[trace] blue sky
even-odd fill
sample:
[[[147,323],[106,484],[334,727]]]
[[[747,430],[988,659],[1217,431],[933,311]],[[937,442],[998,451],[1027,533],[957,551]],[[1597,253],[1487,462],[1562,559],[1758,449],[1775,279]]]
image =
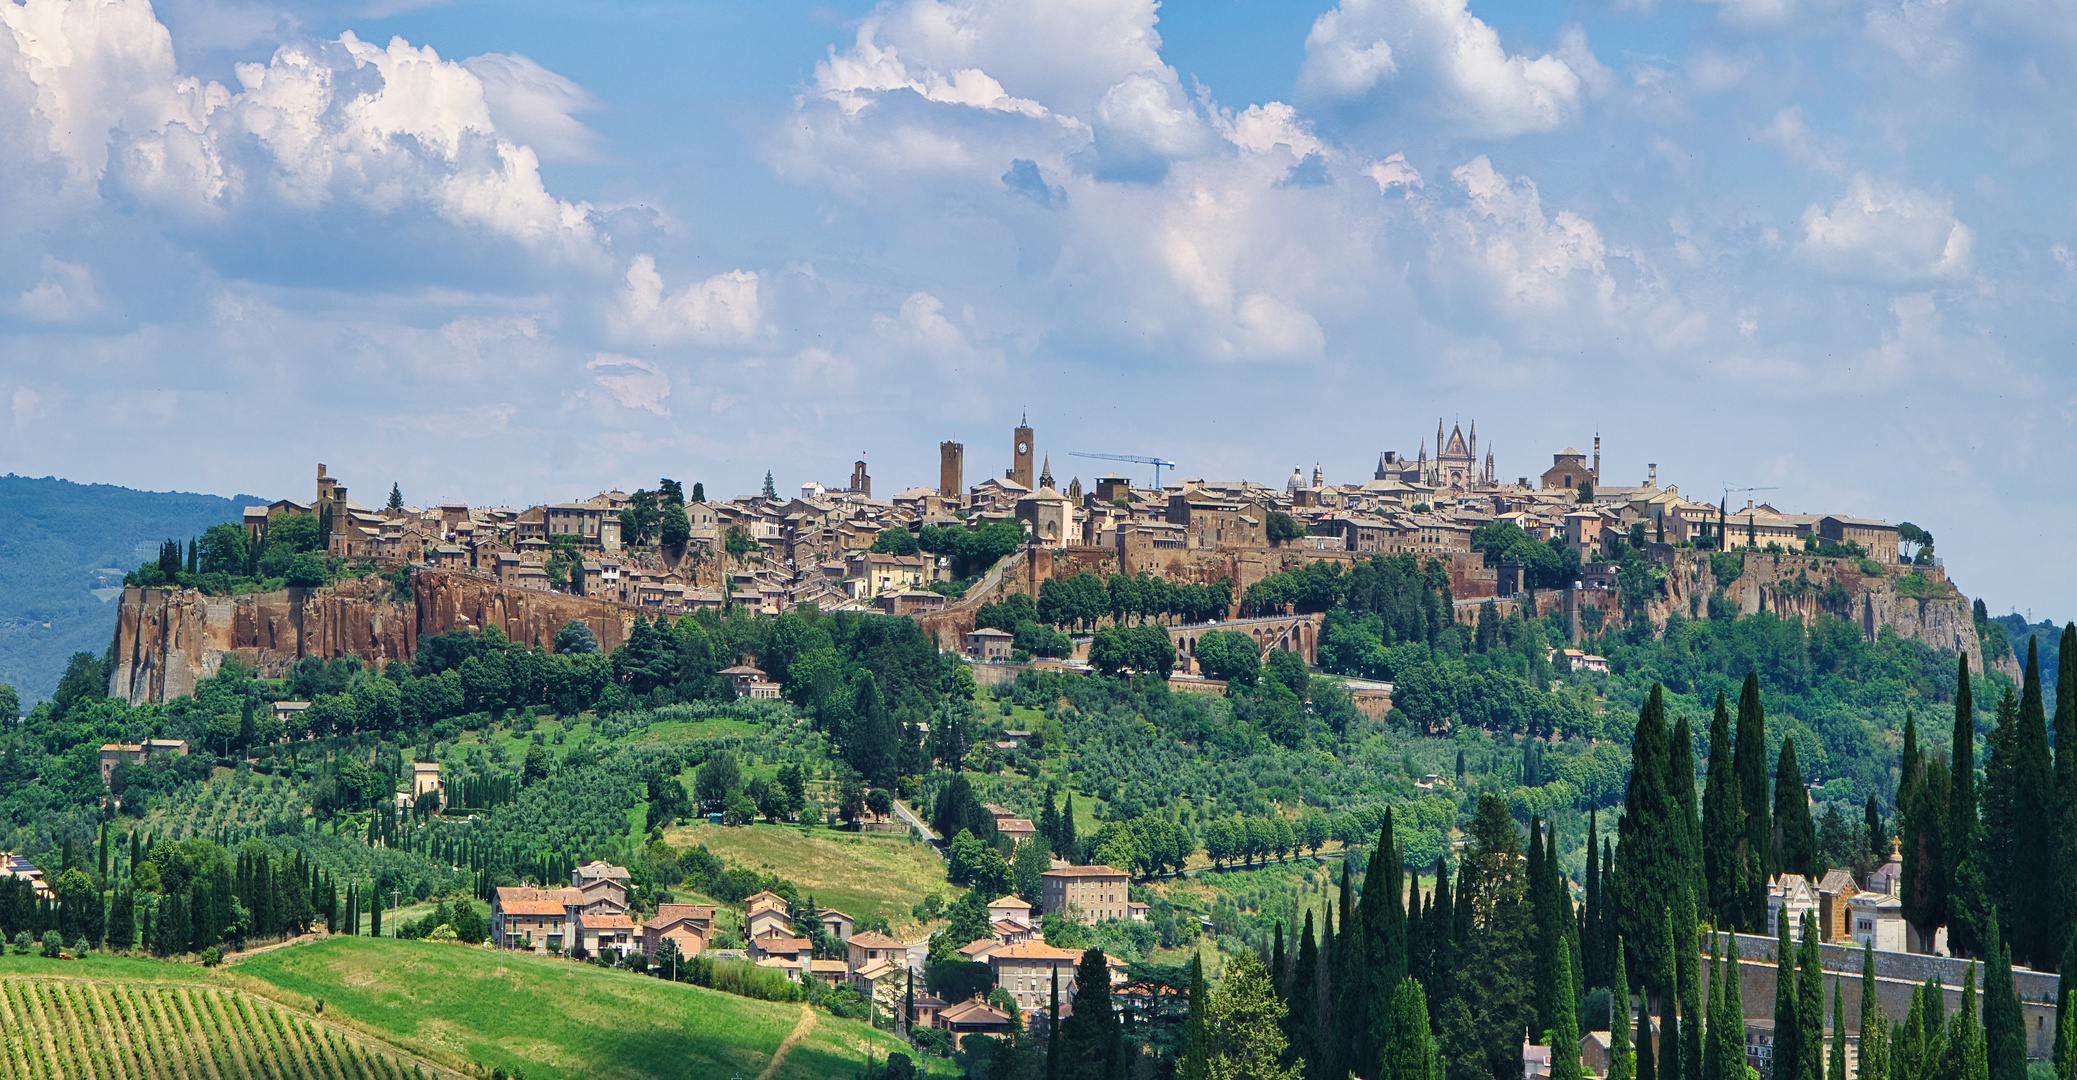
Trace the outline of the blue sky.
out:
[[[1475,420],[1506,476],[1538,474],[1556,450],[1603,433],[1610,481],[1641,481],[1647,464],[1697,498],[1751,485],[1782,509],[1907,518],[1933,531],[1961,586],[1998,609],[2077,615],[2070,471],[2077,466],[2072,164],[2077,12],[2035,0],[1604,0],[1565,4],[1449,0],[713,3],[228,3],[215,0],[0,0],[0,469],[154,488],[305,493],[319,459],[361,493],[522,504],[676,477],[724,494],[843,478],[862,452],[883,491],[934,481],[937,440],[966,442],[971,480],[1008,465],[1008,429],[1027,411],[1058,476],[1096,472],[1068,450],[1163,454],[1202,477],[1276,479],[1319,461],[1331,480],[1366,477],[1380,450],[1416,452],[1437,418]]]

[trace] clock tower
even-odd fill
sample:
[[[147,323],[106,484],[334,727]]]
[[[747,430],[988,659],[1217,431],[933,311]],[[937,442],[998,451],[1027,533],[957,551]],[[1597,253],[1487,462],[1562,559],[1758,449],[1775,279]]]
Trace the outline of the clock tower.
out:
[[[1027,418],[1020,418],[1020,425],[1014,430],[1013,465],[1005,477],[1029,489],[1033,486],[1033,449],[1034,435]]]

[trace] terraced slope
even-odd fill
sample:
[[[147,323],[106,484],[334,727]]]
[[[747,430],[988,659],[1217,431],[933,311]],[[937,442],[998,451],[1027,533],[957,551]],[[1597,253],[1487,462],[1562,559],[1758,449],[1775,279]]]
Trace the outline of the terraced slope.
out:
[[[73,1080],[420,1080],[428,1075],[423,1068],[324,1024],[239,991],[196,985],[98,981],[68,978],[0,977],[0,1075]]]

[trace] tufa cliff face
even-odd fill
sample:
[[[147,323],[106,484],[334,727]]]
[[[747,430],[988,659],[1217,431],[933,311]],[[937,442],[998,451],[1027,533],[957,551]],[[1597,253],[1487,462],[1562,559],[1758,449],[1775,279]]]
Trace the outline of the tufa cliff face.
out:
[[[126,588],[118,614],[108,693],[134,704],[160,702],[192,693],[197,682],[218,673],[225,655],[236,655],[247,668],[277,678],[302,656],[357,657],[369,665],[412,660],[419,637],[498,624],[512,641],[549,648],[558,629],[572,617],[588,623],[607,652],[624,642],[637,610],[597,600],[514,588],[462,573],[421,569],[413,571],[411,598],[404,598],[379,577],[371,577],[316,589],[294,588],[268,593],[213,598],[188,589]]]
[[[1738,575],[1720,586],[1741,617],[1765,611],[1778,617],[1807,622],[1823,611],[1853,622],[1870,641],[1888,626],[1901,638],[1920,640],[1932,648],[1966,653],[1973,671],[1984,671],[1982,648],[1971,613],[1971,603],[1938,567],[1887,566],[1881,575],[1863,575],[1857,560],[1788,553],[1777,555],[1760,553],[1747,556]],[[1670,613],[1696,618],[1708,616],[1708,597],[1720,587],[1708,553],[1679,552],[1667,567],[1667,597],[1652,604],[1651,617],[1661,621]],[[2016,680],[2022,677],[2016,663],[2007,657],[1996,666]],[[1908,596],[1902,581],[1912,574],[1923,580]]]

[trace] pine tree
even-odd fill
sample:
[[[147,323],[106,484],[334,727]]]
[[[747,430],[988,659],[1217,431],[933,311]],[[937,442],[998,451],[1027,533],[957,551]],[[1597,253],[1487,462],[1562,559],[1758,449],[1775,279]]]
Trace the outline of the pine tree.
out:
[[[396,512],[405,509],[399,485],[393,481],[392,491],[389,495],[386,507],[389,511]]]
[[[1705,786],[1702,801],[1702,855],[1707,907],[1716,925],[1734,927],[1742,924],[1746,886],[1741,870],[1739,851],[1744,827],[1740,787],[1734,765],[1726,697],[1718,692],[1709,733],[1709,753]]]
[[[1776,991],[1773,1015],[1774,1037],[1772,1052],[1772,1080],[1804,1080],[1800,1042],[1802,1029],[1798,1017],[1799,998],[1796,982],[1795,950],[1791,941],[1787,911],[1784,907],[1777,918],[1776,967]]]
[[[1982,832],[1976,788],[1974,711],[1966,654],[1959,659],[1961,673],[1957,688],[1945,841],[1947,854],[1947,912],[1950,948],[1958,955],[1978,955],[1981,951],[1985,933],[1984,919],[1987,912],[1987,889],[1981,860]]]
[[[1632,744],[1632,766],[1625,798],[1625,812],[1619,824],[1615,875],[1611,891],[1616,907],[1616,930],[1636,954],[1642,979],[1656,992],[1669,993],[1673,988],[1661,980],[1672,975],[1671,944],[1666,938],[1665,904],[1690,880],[1682,865],[1677,822],[1680,811],[1667,785],[1669,749],[1664,717],[1663,688],[1656,683],[1641,711]]]
[[[1207,1014],[1209,992],[1203,974],[1201,954],[1193,953],[1190,968],[1190,984],[1182,1047],[1178,1057],[1177,1080],[1210,1080],[1210,1056]],[[1057,975],[1055,993],[1057,1000]]]
[[[1580,1080],[1581,1072],[1579,1027],[1574,1000],[1569,991],[1572,981],[1568,958],[1562,949],[1556,957],[1558,982],[1568,990],[1557,998],[1550,1026],[1551,1036],[1551,1063],[1550,1080]],[[1420,1077],[1407,1077],[1402,1080],[1426,1080]],[[1426,1011],[1424,1005],[1422,1012],[1424,1020]]]
[[[1285,1012],[1270,986],[1270,976],[1254,953],[1241,953],[1228,964],[1220,985],[1210,996],[1210,1076],[1222,1080],[1298,1080],[1297,1069],[1281,1064],[1288,1048],[1281,1027]],[[1118,1069],[1110,1075],[1122,1077],[1124,1054],[1121,1041],[1117,1055]]]
[[[1776,773],[1774,806],[1776,861],[1772,869],[1773,874],[1795,873],[1815,881],[1819,875],[1818,852],[1815,827],[1809,811],[1809,797],[1800,776],[1793,737],[1782,740]]]
[[[761,493],[762,497],[767,500],[775,500],[777,496],[773,475],[768,469],[765,476]]]
[[[1615,942],[1610,995],[1610,1057],[1607,1080],[1631,1080],[1634,1070],[1631,1040],[1632,1015],[1630,1008],[1629,988],[1620,941]]]
[[[1753,932],[1767,925],[1766,874],[1773,861],[1771,842],[1773,830],[1769,812],[1770,804],[1764,709],[1756,670],[1747,672],[1739,700],[1733,770],[1738,779],[1742,811],[1745,818],[1743,862],[1746,876],[1747,905],[1741,927]]]

